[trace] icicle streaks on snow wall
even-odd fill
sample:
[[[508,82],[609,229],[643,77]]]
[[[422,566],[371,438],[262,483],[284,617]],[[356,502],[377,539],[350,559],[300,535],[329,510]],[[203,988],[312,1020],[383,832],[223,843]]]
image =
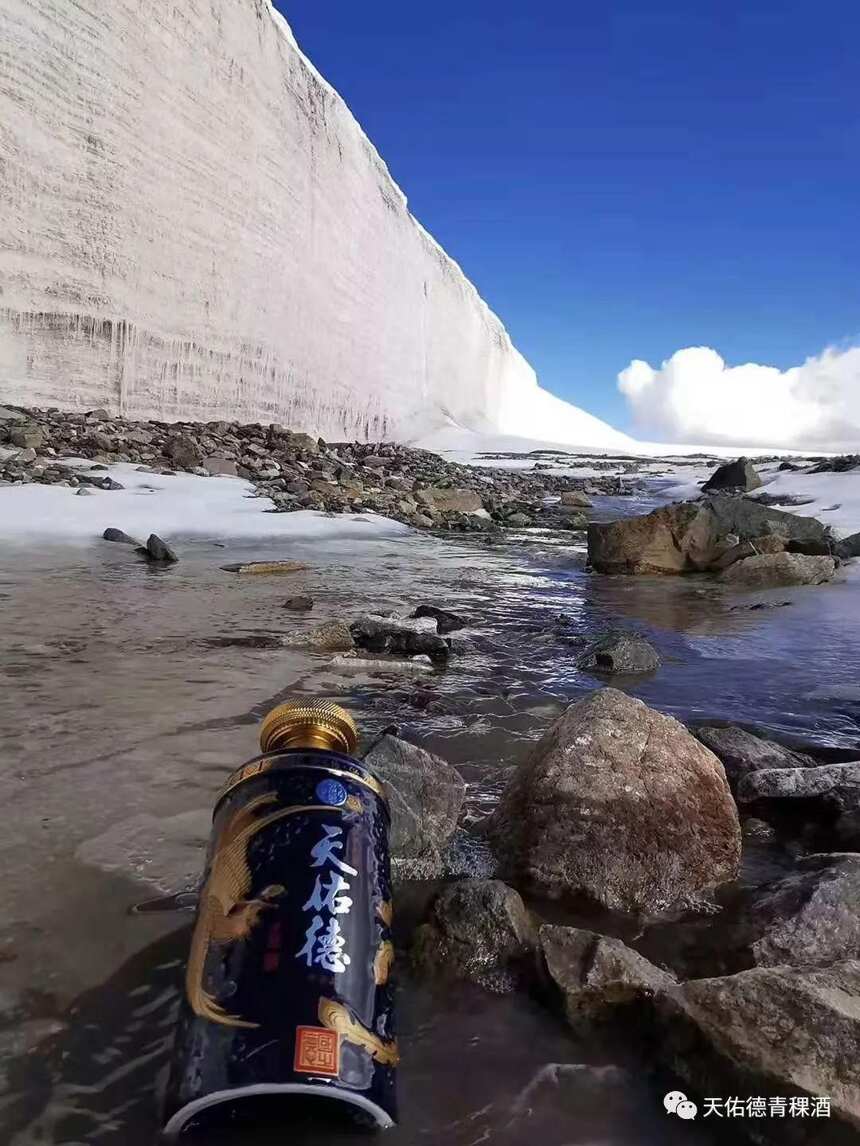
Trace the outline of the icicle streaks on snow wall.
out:
[[[90,408],[100,405],[134,418],[274,420],[334,438],[413,437],[451,422],[477,430],[516,430],[520,415],[541,400],[533,372],[469,281],[408,212],[406,200],[343,101],[298,50],[287,25],[265,0],[198,0],[151,6],[128,0],[98,6],[43,0],[3,0],[0,17],[0,276],[0,396],[8,402]]]

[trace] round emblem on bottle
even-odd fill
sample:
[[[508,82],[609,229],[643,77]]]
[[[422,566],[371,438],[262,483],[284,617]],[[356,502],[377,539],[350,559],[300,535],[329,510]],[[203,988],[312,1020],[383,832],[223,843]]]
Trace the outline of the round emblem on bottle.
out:
[[[332,806],[340,806],[346,802],[348,793],[345,787],[335,779],[328,778],[319,782],[316,788],[316,797],[324,804]]]

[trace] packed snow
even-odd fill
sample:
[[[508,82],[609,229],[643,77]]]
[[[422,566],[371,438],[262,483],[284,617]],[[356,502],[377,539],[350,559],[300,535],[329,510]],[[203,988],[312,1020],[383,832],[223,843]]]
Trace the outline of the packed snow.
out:
[[[28,484],[0,489],[0,539],[6,543],[63,542],[87,543],[102,535],[107,527],[119,528],[144,543],[151,532],[167,540],[190,537],[230,540],[273,538],[307,539],[322,538],[365,538],[409,534],[409,527],[372,513],[330,516],[313,510],[273,514],[271,500],[253,496],[253,485],[241,479],[228,477],[203,477],[179,472],[172,476],[141,472],[131,464],[118,463],[97,474],[111,477],[125,487],[121,490],[104,491],[96,489],[81,497],[74,488],[56,485]],[[91,467],[90,461],[74,460],[83,469]]]

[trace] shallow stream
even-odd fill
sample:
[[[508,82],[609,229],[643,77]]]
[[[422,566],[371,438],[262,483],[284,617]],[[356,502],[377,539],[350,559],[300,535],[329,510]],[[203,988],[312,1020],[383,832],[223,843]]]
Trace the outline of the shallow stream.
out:
[[[506,775],[566,704],[602,682],[575,667],[587,638],[619,624],[648,634],[665,660],[657,674],[621,686],[684,721],[728,720],[833,749],[860,749],[860,579],[850,574],[830,587],[741,595],[699,579],[604,578],[584,572],[584,547],[577,537],[528,533],[496,545],[477,539],[416,536],[250,545],[179,541],[180,564],[154,571],[122,545],[8,550],[0,556],[0,751],[4,780],[0,938],[0,1127],[11,1144],[145,1146],[158,1129],[154,1086],[164,1064],[191,917],[174,906],[176,840],[167,872],[138,846],[161,822],[184,814],[199,824],[227,771],[255,752],[255,725],[269,707],[295,694],[332,697],[351,708],[367,738],[390,724],[458,765],[469,784],[469,814],[481,815],[493,806]],[[513,1146],[534,1137],[544,1146],[651,1146],[711,1142],[707,1126],[669,1123],[656,1088],[631,1049],[585,1046],[535,1000],[420,986],[403,977],[400,995],[402,1124],[385,1143]],[[409,610],[424,601],[469,615],[468,651],[426,678],[345,674],[330,667],[331,654],[271,646],[275,636],[366,611]],[[626,921],[577,916],[556,906],[546,912],[605,926],[671,964],[675,925],[639,930]],[[791,866],[792,851],[774,843],[749,846],[740,883],[722,893],[729,898]],[[220,569],[230,561],[289,557],[308,562],[308,570],[281,577],[241,577]],[[645,511],[654,501],[600,500],[598,517]],[[283,1133],[237,1130],[223,1141],[259,1144],[284,1141]],[[306,618],[281,608],[286,596],[309,593],[317,604]],[[335,1143],[338,1135],[296,1129],[289,1141]],[[189,829],[187,871],[198,871],[202,855]],[[420,901],[429,888],[404,891],[404,901]]]

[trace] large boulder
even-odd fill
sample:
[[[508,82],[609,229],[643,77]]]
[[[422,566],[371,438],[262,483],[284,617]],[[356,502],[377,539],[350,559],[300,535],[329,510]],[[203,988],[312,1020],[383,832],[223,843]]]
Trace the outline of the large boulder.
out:
[[[828,547],[834,544],[829,530],[817,520],[783,512],[743,498],[715,496],[701,500],[666,506],[646,515],[607,523],[590,523],[588,531],[589,564],[598,572],[675,574],[707,571],[719,567],[718,562],[743,542],[758,542],[757,549],[773,547],[775,538],[785,547],[798,544]]]
[[[505,993],[515,988],[523,977],[525,965],[535,948],[536,938],[534,926],[519,894],[500,880],[466,880],[447,885],[432,902],[428,920],[417,930],[413,950],[413,962],[424,970],[469,980],[497,993]]]
[[[661,993],[655,1001],[658,1023],[654,1045],[654,1056],[669,1073],[687,1086],[691,1097],[700,1102],[703,1096],[739,1096],[744,1110],[747,1098],[777,1097],[803,1099],[811,1111],[817,1100],[828,1100],[832,1117],[759,1118],[733,1121],[732,1128],[755,1142],[773,1142],[785,1146],[846,1146],[857,1143],[860,1132],[860,961],[846,960],[825,969],[774,967],[756,968],[725,977],[694,980]]]
[[[733,788],[748,773],[767,769],[813,767],[818,763],[811,757],[749,732],[742,728],[732,725],[723,727],[715,726],[700,726],[693,731],[696,737],[718,757],[724,766],[729,781]]]
[[[734,461],[720,465],[702,487],[705,492],[712,492],[732,490],[746,492],[759,488],[762,484],[761,479],[750,461],[745,456]]]
[[[676,984],[675,976],[659,968],[617,939],[578,928],[545,924],[539,929],[539,948],[543,966],[549,979],[559,991],[563,1000],[566,1017],[576,1028],[585,1023],[619,1018],[619,1007],[626,1012],[652,998],[658,992]]]
[[[732,585],[751,589],[821,584],[832,579],[836,567],[834,559],[829,556],[814,556],[790,552],[757,554],[738,561],[721,573],[721,580]]]
[[[465,797],[466,785],[458,771],[443,759],[396,736],[388,734],[380,738],[365,757],[364,762],[386,785],[392,819],[390,846],[394,859],[421,860],[420,871],[429,875],[441,869],[441,854],[456,827]]]
[[[524,877],[534,888],[548,895],[583,892],[611,909],[648,913],[735,877],[740,857],[740,826],[723,768],[718,759],[674,719],[613,688],[592,693],[566,709],[514,774],[488,827],[504,871]]]
[[[745,914],[744,926],[749,932],[746,945],[756,966],[802,965],[824,967],[843,959],[860,959],[860,855],[853,853],[805,856],[799,863],[799,870],[761,889]]]
[[[629,675],[653,672],[660,667],[661,662],[660,657],[656,650],[646,639],[635,634],[621,631],[610,631],[594,642],[578,660],[578,667],[590,672],[603,675]]]

